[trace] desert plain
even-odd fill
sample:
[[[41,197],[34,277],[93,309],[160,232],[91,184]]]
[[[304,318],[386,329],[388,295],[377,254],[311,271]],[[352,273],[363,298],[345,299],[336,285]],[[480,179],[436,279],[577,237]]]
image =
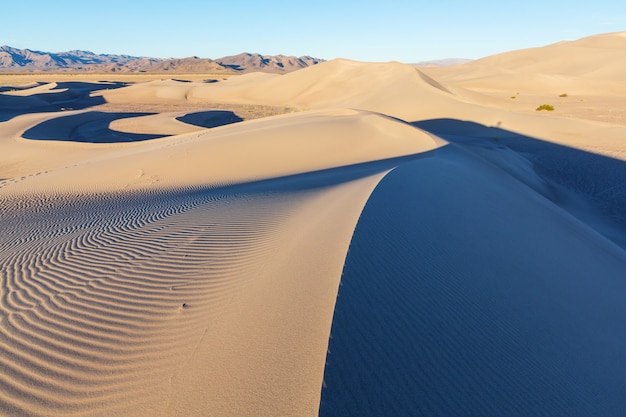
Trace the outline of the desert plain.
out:
[[[171,78],[153,74],[0,74],[0,416],[624,416],[626,399],[626,33],[612,33],[497,55],[450,67],[419,67],[398,63],[367,63],[336,59],[287,74],[252,73],[241,75],[179,74]]]

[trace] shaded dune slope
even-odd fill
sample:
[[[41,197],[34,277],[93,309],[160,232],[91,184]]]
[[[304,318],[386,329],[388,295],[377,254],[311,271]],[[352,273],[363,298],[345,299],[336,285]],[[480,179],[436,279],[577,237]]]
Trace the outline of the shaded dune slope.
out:
[[[11,88],[15,91],[4,91],[0,96],[0,123],[19,115],[29,113],[60,111],[70,108],[76,110],[103,104],[105,100],[100,96],[92,96],[93,92],[108,89],[114,89],[122,87],[124,83],[100,82],[96,83],[70,82],[59,82],[28,86],[28,88]]]
[[[626,250],[626,248],[626,162],[622,159],[613,158],[554,143],[498,128],[486,126],[476,123],[451,119],[440,119],[417,122],[414,125],[469,150],[530,187],[554,203],[558,205]]]
[[[378,415],[416,416],[513,415],[619,416],[623,412],[626,368],[620,356],[626,347],[623,296],[626,292],[626,256],[623,250],[518,180],[460,148],[451,145],[395,168],[380,182],[367,203],[357,225],[346,260],[335,311],[321,401],[321,416]]]
[[[58,140],[78,142],[106,143],[127,142],[134,142],[162,137],[162,135],[138,134],[115,131],[109,128],[110,123],[116,120],[127,118],[134,118],[149,115],[145,113],[108,113],[93,111],[89,111],[73,115],[56,117],[41,123],[25,131],[23,135],[24,139],[45,140]]]
[[[150,113],[83,111],[68,115],[59,115],[48,119],[24,131],[21,136],[26,139],[64,141],[90,143],[104,143],[135,142],[159,138],[172,135],[197,131],[201,128],[212,128],[239,122],[243,120],[230,111],[212,110],[198,112],[154,114]]]

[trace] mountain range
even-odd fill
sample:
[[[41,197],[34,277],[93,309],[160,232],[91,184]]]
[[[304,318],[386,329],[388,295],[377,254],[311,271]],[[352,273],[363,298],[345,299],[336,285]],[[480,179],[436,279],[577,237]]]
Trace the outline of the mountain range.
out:
[[[108,54],[97,54],[89,51],[75,50],[57,53],[45,52],[27,49],[19,49],[4,45],[0,47],[0,72],[66,72],[79,71],[102,72],[177,72],[181,73],[222,72],[226,73],[259,71],[277,73],[287,73],[316,64],[325,60],[306,56],[299,57],[280,55],[273,56],[254,53],[243,53],[214,60],[207,58],[192,57],[167,59]]]

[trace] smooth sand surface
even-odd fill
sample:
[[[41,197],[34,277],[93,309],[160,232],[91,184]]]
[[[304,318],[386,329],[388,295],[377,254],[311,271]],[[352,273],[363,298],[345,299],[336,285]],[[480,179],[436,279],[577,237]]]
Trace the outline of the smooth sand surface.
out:
[[[545,185],[535,173],[525,173],[529,186],[458,145],[450,145],[419,159],[407,162],[386,175],[371,196],[357,224],[346,261],[335,310],[320,411],[320,416],[377,415],[416,416],[527,416],[552,415],[587,416],[591,415],[618,416],[624,412],[625,366],[621,359],[626,342],[623,330],[626,259],[623,249],[544,196]],[[521,162],[509,158],[506,162],[522,171]]]
[[[447,68],[418,68],[398,63],[364,63],[338,59],[285,75],[253,74],[221,78],[197,75],[170,80],[117,75],[0,76],[0,416],[188,416],[517,415],[620,416],[624,409],[626,285],[626,121],[623,111],[625,34],[611,34],[511,53]],[[535,111],[540,104],[554,104],[554,112]]]

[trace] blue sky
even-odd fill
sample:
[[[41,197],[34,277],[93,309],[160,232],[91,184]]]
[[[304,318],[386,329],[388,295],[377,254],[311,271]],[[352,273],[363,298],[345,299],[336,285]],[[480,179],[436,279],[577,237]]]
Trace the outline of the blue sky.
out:
[[[396,0],[368,1],[250,1],[246,0],[192,1],[76,0],[6,0],[0,8],[0,43],[16,47],[55,52],[79,49],[95,52],[157,57],[179,57],[196,56],[214,58],[245,52],[257,52],[265,54],[308,55],[326,59],[341,57],[364,61],[394,61],[409,62],[445,58],[478,58],[505,51],[545,45],[562,40],[572,40],[598,33],[626,31],[626,2],[603,0],[588,1],[532,0],[517,3],[488,1],[412,1]]]

